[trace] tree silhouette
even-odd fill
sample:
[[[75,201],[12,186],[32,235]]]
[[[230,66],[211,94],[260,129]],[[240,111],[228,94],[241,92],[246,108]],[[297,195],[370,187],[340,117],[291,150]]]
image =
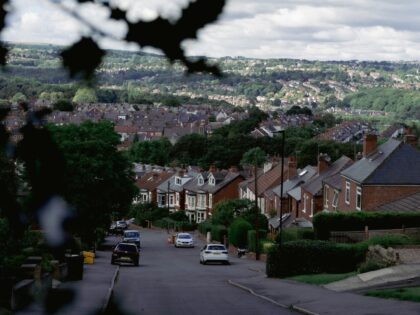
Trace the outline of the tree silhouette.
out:
[[[58,1],[49,0],[63,10],[70,14],[81,23],[89,28],[91,34],[87,37],[83,37],[69,48],[61,53],[64,67],[68,69],[71,77],[90,79],[106,54],[104,50],[100,48],[93,37],[106,38],[115,38],[112,34],[102,31],[81,16],[78,12],[86,3],[94,3],[109,10],[109,19],[126,23],[128,31],[123,39],[117,39],[129,43],[135,43],[142,47],[153,47],[161,50],[170,62],[179,61],[184,64],[188,73],[199,72],[205,72],[220,76],[221,72],[218,67],[207,63],[205,58],[188,58],[180,44],[185,40],[196,39],[198,30],[211,23],[215,22],[222,13],[226,0],[197,0],[189,4],[186,8],[182,10],[180,18],[175,22],[159,17],[151,21],[142,21],[132,22],[127,19],[127,11],[114,6],[109,1],[79,0],[76,9],[70,9]],[[5,26],[5,20],[8,10],[9,0],[0,0],[0,33]],[[0,64],[6,65],[7,49],[4,44],[0,43]]]

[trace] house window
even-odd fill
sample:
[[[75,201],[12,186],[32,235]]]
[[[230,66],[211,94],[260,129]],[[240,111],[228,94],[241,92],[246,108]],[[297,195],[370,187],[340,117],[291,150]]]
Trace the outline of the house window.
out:
[[[212,208],[213,197],[212,194],[209,194],[209,199],[208,204],[209,202],[209,208]]]
[[[199,194],[198,197],[198,207],[203,209],[204,208],[206,207],[206,203],[205,201],[206,195],[202,194]]]
[[[203,212],[198,212],[197,215],[197,223],[199,223],[205,221],[205,213]]]
[[[311,198],[311,209],[310,214],[311,212],[310,217],[313,217],[314,211],[314,207],[313,198]]]
[[[189,209],[194,209],[195,207],[195,197],[193,196],[188,196],[187,200],[188,202],[187,204]]]
[[[180,197],[178,192],[177,194],[176,192],[176,204],[179,205],[180,198],[178,197]]]
[[[204,180],[202,176],[199,176],[198,179],[198,185],[201,185],[199,186],[204,185]]]
[[[182,181],[180,177],[176,177],[175,180],[175,184],[177,185],[181,185]]]
[[[345,199],[345,203],[348,204],[350,204],[350,182],[348,181],[346,181]]]
[[[361,202],[362,192],[361,187],[357,187],[356,190],[356,208],[357,210],[361,210]]]
[[[163,206],[165,206],[166,202],[166,196],[162,194],[159,194],[158,197],[158,205],[162,207]]]
[[[303,207],[302,212],[306,213],[307,205],[307,198],[308,198],[306,194],[304,194],[303,201]]]
[[[213,185],[214,187],[215,183],[215,178],[212,176],[210,176],[209,179],[209,185]]]
[[[170,206],[173,206],[174,204],[174,195],[170,194],[172,195],[169,195],[169,202]]]
[[[143,202],[147,202],[148,200],[148,195],[147,194],[143,194],[141,195],[142,201]]]
[[[329,190],[329,186],[325,185],[324,188],[324,202],[325,200],[324,204],[326,209],[328,208],[328,198]]]
[[[334,190],[334,194],[332,204],[332,206],[334,210],[337,210],[338,200],[339,192],[336,190]]]

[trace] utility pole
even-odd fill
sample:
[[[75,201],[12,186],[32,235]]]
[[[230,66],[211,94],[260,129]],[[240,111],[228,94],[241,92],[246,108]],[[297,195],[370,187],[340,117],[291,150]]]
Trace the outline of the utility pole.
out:
[[[279,230],[279,242],[280,246],[282,245],[282,241],[283,219],[283,203],[282,198],[283,200],[283,195],[284,169],[284,156],[285,136],[285,130],[281,130],[283,131],[280,131],[282,135],[282,139],[281,160],[281,179],[280,198],[280,210],[279,217],[280,221]]]
[[[255,242],[256,260],[259,260],[260,258],[259,243],[259,215],[258,200],[258,196],[257,177],[257,165],[255,162],[254,167],[254,176],[255,196],[255,208],[256,214],[255,225],[256,233],[255,238]]]
[[[170,179],[168,179],[167,186],[167,208],[169,214],[170,208],[169,202],[170,192]]]

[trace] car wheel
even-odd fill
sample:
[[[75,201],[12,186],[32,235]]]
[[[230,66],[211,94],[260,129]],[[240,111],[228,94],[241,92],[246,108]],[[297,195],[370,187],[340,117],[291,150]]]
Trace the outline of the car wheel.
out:
[[[230,262],[228,261],[224,261],[225,266],[226,265],[230,265]]]
[[[204,259],[202,263],[204,265],[206,265],[207,263]]]
[[[139,262],[137,259],[134,263],[134,266],[139,266]]]

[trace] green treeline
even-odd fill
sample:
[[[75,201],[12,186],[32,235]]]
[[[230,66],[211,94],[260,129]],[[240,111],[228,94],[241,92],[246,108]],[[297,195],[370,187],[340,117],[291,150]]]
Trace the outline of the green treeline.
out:
[[[409,118],[420,119],[420,91],[414,90],[408,90],[389,88],[374,88],[365,90],[346,96],[341,104],[344,106],[358,109],[375,110],[379,110],[389,112],[395,112],[400,118]]]

